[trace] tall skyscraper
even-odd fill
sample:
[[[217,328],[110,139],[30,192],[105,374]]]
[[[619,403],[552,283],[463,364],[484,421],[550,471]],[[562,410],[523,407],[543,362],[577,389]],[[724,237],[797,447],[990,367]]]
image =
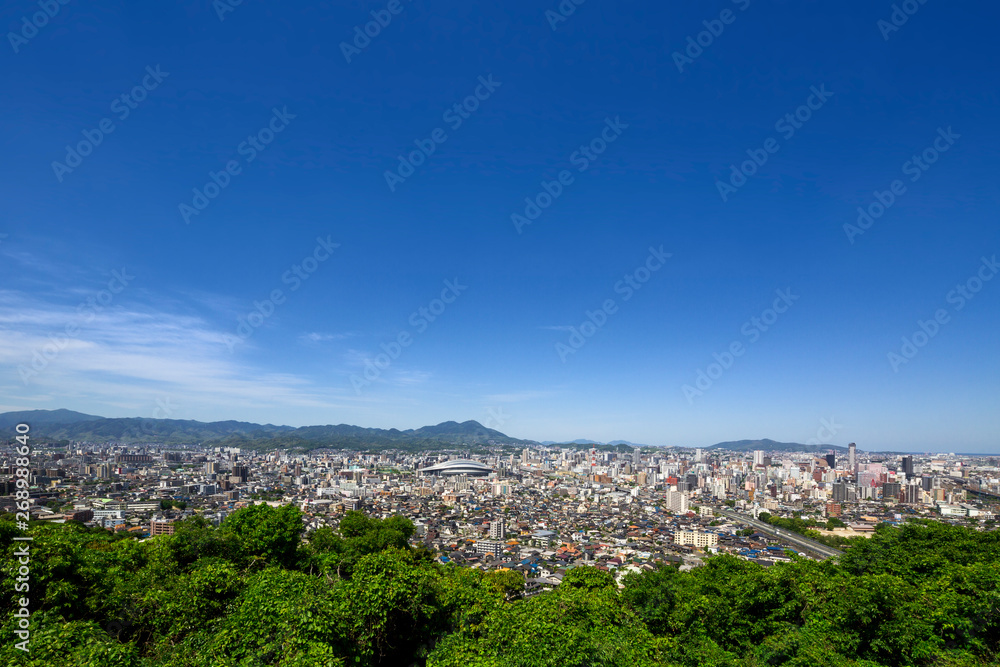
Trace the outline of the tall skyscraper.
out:
[[[696,448],[695,458],[695,462],[699,463],[703,462],[704,458],[704,454],[702,449],[698,448],[697,450]]]
[[[764,465],[764,450],[755,450],[753,453],[753,463],[754,467],[760,465]]]
[[[842,483],[836,483],[832,485],[832,498],[833,502],[840,503],[846,502],[848,498],[847,492],[848,488],[846,484]]]
[[[686,493],[672,491],[668,490],[665,494],[665,505],[667,509],[673,512],[684,513],[688,512],[689,506],[688,497]]]
[[[848,466],[849,472],[853,475],[857,473],[856,443],[851,442],[848,447],[849,450],[848,455]]]
[[[834,452],[829,454],[825,455],[825,459],[829,468],[834,470],[835,466],[835,456]]]
[[[913,456],[903,456],[902,459],[902,472],[909,478],[914,477],[914,473]]]

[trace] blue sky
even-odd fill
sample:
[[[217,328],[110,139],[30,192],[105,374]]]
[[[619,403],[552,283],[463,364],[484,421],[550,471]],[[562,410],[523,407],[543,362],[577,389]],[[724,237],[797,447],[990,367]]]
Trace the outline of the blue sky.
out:
[[[553,440],[579,438],[699,446],[730,439],[763,437],[921,451],[1000,451],[999,280],[985,280],[999,247],[996,8],[986,3],[913,2],[904,24],[889,2],[817,2],[581,3],[523,3],[326,2],[269,4],[246,0],[236,7],[203,1],[150,7],[121,2],[69,2],[33,31],[36,2],[5,3],[6,44],[0,48],[4,126],[0,174],[0,409],[70,408],[103,415],[412,428],[441,421],[475,419],[518,437]],[[859,206],[878,212],[877,190],[888,207],[864,229],[855,228]],[[730,181],[732,164],[753,175]]]

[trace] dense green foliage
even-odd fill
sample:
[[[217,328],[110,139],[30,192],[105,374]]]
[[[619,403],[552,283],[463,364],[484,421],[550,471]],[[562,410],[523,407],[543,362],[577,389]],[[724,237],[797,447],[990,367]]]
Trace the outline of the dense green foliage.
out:
[[[14,648],[15,577],[10,567],[5,568],[2,604],[5,640],[0,646],[0,665],[108,667],[310,667],[400,665],[447,667],[720,665],[743,666],[995,666],[1000,638],[1000,535],[931,522],[880,528],[871,539],[855,543],[840,559],[817,563],[803,558],[768,568],[728,556],[709,557],[705,566],[683,573],[670,566],[624,576],[621,586],[611,574],[589,566],[570,569],[557,589],[525,598],[523,575],[513,571],[485,572],[438,563],[426,552],[407,545],[415,526],[405,518],[374,519],[352,511],[335,530],[324,528],[303,537],[301,513],[294,506],[255,505],[230,515],[218,528],[196,517],[179,523],[175,534],[142,541],[75,524],[31,526],[32,642],[28,655]],[[13,563],[15,527],[0,520],[5,563]]]
[[[824,535],[816,529],[824,529],[831,530],[836,527],[842,527],[847,525],[834,517],[824,523],[814,519],[804,519],[797,515],[789,518],[777,517],[765,512],[760,512],[758,519],[779,528],[794,532],[831,547],[843,549],[853,543],[850,538],[837,535]]]

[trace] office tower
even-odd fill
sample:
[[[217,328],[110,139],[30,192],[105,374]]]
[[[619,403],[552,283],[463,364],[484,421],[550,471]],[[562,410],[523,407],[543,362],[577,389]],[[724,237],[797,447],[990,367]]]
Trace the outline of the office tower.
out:
[[[848,498],[847,489],[847,484],[841,482],[839,483],[834,483],[832,487],[832,498],[833,502],[840,503],[846,502]]]
[[[698,464],[699,463],[703,462],[704,458],[704,454],[702,449],[698,448],[696,451],[695,456],[695,460]]]
[[[913,456],[903,456],[902,459],[902,471],[908,478],[912,478],[914,474]]]
[[[898,501],[901,491],[901,484],[897,483],[885,483],[882,487],[882,496],[884,501]]]
[[[490,523],[490,540],[502,540],[506,538],[506,528],[504,519],[498,520]]]
[[[205,464],[205,470],[206,474],[213,474],[217,473],[217,463],[210,461]]]
[[[825,459],[829,468],[834,469],[835,467],[835,453],[825,454]]]
[[[753,453],[753,463],[754,467],[760,465],[764,465],[764,450],[755,450]]]
[[[905,488],[905,503],[912,504],[917,504],[921,502],[922,494],[923,493],[922,484],[918,483],[908,483]]]
[[[635,448],[633,452],[633,465],[637,467],[641,465],[641,452],[640,448]]]
[[[851,474],[856,474],[857,470],[856,445],[855,443],[850,443],[848,447],[848,469]]]
[[[239,478],[242,483],[248,481],[249,473],[249,467],[245,464],[241,464],[237,463],[233,464],[232,471],[232,476]]]

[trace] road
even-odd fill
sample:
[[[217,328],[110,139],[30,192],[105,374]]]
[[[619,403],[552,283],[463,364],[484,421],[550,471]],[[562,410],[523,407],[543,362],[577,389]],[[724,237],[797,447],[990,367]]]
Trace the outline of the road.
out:
[[[803,550],[828,558],[842,555],[844,552],[825,545],[784,529],[778,529],[764,522],[752,518],[752,516],[713,507],[714,512],[731,519],[747,524],[760,532],[774,536]]]

